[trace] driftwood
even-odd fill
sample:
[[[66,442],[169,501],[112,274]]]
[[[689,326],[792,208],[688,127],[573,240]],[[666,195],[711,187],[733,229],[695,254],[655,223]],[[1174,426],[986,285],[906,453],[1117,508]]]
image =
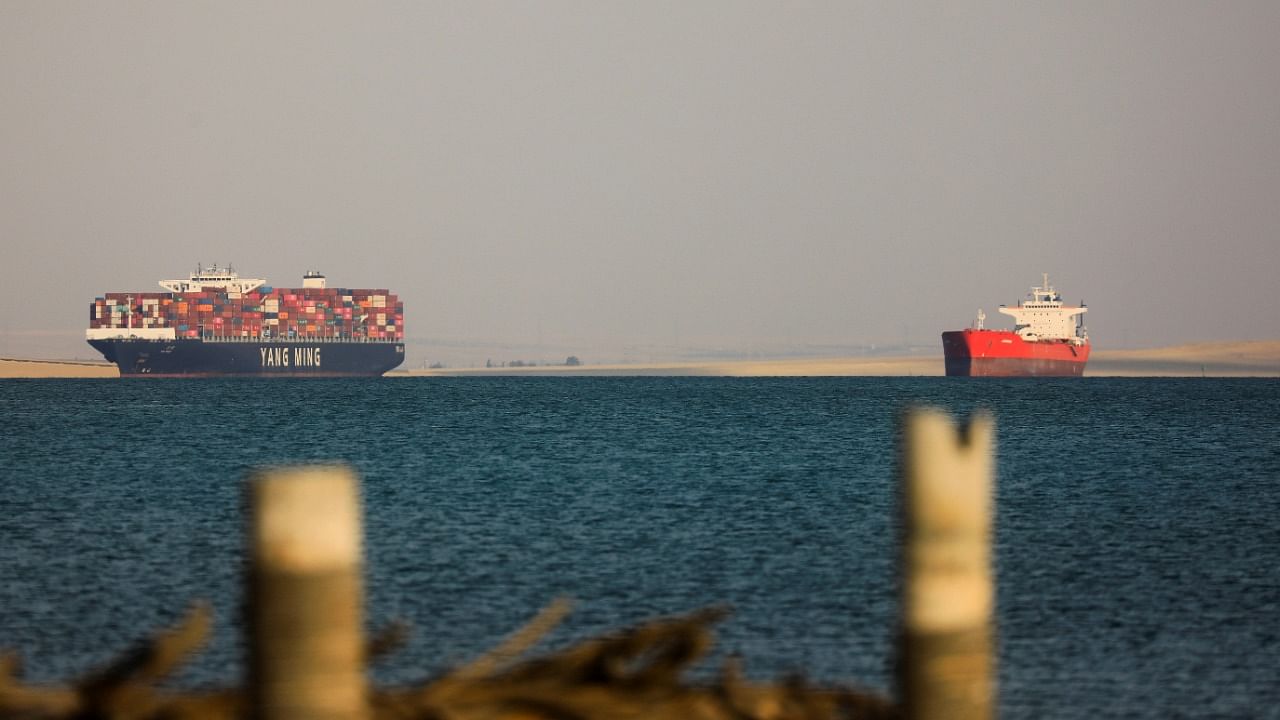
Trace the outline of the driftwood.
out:
[[[81,719],[114,718],[124,720],[147,718],[209,718],[236,717],[243,714],[244,702],[237,691],[173,693],[160,690],[155,686],[205,643],[211,624],[211,611],[206,604],[197,604],[178,625],[141,642],[105,667],[74,682],[68,687],[29,686],[19,682],[21,667],[16,657],[10,654],[0,666],[0,718],[70,718]]]
[[[727,609],[714,608],[652,622],[530,659],[519,659],[568,613],[567,601],[553,603],[503,643],[472,662],[439,676],[404,687],[372,689],[370,703],[375,719],[463,720],[520,719],[554,720],[687,718],[694,720],[836,719],[889,718],[895,716],[888,702],[871,694],[847,688],[813,686],[796,677],[770,684],[749,683],[740,676],[737,659],[729,659],[716,680],[687,682],[682,675],[713,645],[712,626],[727,615]],[[243,688],[188,693],[162,689],[157,684],[204,643],[210,628],[210,610],[199,604],[175,627],[155,635],[103,669],[65,687],[36,687],[20,683],[17,660],[8,655],[0,666],[0,718],[58,719],[89,718],[201,720],[247,717],[249,704]],[[370,658],[390,652],[407,638],[406,626],[397,623],[378,633],[365,649]]]

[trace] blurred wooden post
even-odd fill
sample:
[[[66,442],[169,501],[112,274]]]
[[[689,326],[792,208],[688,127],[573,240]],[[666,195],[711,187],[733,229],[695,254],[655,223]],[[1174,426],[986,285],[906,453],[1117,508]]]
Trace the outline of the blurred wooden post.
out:
[[[357,480],[349,469],[337,467],[311,467],[268,471],[252,476],[249,483],[249,593],[246,613],[249,633],[249,699],[253,718],[365,718],[369,716],[363,652],[361,570],[361,527]]]
[[[958,434],[948,415],[932,410],[917,410],[905,414],[900,459],[902,500],[901,599],[902,622],[898,666],[898,683],[903,715],[907,720],[994,718],[997,698],[994,689],[995,665],[992,655],[992,621],[994,598],[991,563],[991,522],[993,498],[993,423],[989,415],[979,414]]]

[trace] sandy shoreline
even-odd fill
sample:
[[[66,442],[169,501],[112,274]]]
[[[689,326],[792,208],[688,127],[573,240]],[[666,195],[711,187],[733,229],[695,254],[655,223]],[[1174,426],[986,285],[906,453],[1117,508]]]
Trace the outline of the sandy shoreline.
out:
[[[119,378],[119,372],[115,365],[102,362],[32,360],[8,358],[0,358],[0,379],[9,378],[43,379],[48,378]]]
[[[445,377],[474,376],[717,376],[740,377],[871,376],[943,376],[943,359],[939,356],[815,358],[738,361],[716,361],[510,368],[440,369],[417,369],[394,371],[388,377],[440,376]],[[1152,349],[1095,351],[1088,364],[1085,377],[1280,377],[1280,340],[1264,341],[1203,343]],[[0,378],[114,378],[120,375],[113,364],[77,361],[53,361],[0,358]]]
[[[577,367],[551,366],[528,368],[499,368],[412,370],[397,372],[396,376],[628,376],[718,376],[741,377],[870,376],[941,376],[945,373],[941,354],[934,356],[815,358],[748,361],[714,361],[581,366]],[[1088,363],[1085,377],[1280,377],[1280,340],[1193,344],[1153,349],[1095,352]]]

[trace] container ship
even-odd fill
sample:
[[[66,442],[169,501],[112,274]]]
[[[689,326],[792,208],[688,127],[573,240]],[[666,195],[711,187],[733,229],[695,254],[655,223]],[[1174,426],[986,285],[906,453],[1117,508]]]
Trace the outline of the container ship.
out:
[[[999,312],[1014,317],[1015,326],[1013,331],[984,329],[985,313],[980,309],[973,327],[963,330],[943,332],[942,336],[946,376],[1047,377],[1076,377],[1082,375],[1090,353],[1090,342],[1082,320],[1087,308],[1083,302],[1078,306],[1065,306],[1058,292],[1050,285],[1047,273],[1043,277],[1043,286],[1033,287],[1027,297],[1015,307],[1000,306]]]
[[[385,289],[328,288],[324,274],[307,271],[301,288],[271,288],[263,279],[241,278],[233,269],[200,267],[185,280],[160,280],[164,292],[107,293],[90,304],[86,340],[127,377],[206,377],[213,376],[324,377],[379,376],[401,364],[404,358],[403,302]]]

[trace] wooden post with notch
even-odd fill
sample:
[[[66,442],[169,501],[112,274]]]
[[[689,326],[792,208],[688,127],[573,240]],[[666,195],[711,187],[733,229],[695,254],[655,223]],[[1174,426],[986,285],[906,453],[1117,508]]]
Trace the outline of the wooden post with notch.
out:
[[[256,718],[295,718],[305,720],[321,718],[368,718],[369,714],[363,652],[361,568],[361,526],[357,480],[351,470],[340,467],[305,467],[261,472],[251,477],[247,489],[249,508],[247,627],[249,631],[249,698],[251,715]]]
[[[901,632],[898,665],[898,684],[904,719],[911,720],[986,720],[995,716],[992,616],[994,605],[991,554],[991,523],[993,499],[994,424],[989,415],[979,414],[958,431],[946,414],[931,410],[913,410],[904,416],[900,455],[902,543],[901,556]]]

